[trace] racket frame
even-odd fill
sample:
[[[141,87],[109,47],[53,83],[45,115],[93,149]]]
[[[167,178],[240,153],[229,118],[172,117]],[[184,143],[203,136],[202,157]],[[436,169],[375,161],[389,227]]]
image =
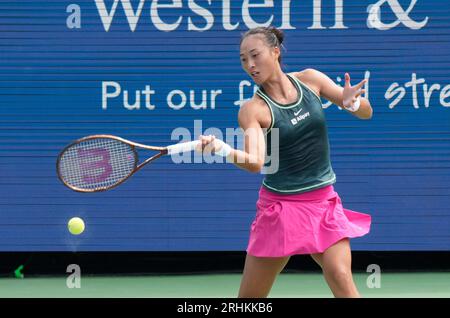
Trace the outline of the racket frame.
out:
[[[163,147],[151,146],[138,143],[117,136],[105,134],[99,134],[97,135],[92,135],[84,137],[74,141],[65,147],[59,154],[57,158],[56,165],[57,176],[62,183],[69,188],[75,191],[85,193],[100,192],[104,191],[109,190],[118,186],[124,182],[131,177],[134,173],[138,171],[147,164],[155,160],[164,155],[168,155],[168,151],[167,147]],[[59,165],[62,157],[67,149],[83,142],[98,138],[105,139],[111,139],[116,140],[129,145],[133,152],[135,161],[133,170],[125,177],[119,182],[111,186],[107,186],[95,189],[85,189],[73,186],[65,182],[60,172]],[[148,150],[159,151],[159,153],[155,154],[138,165],[139,157],[135,147]]]

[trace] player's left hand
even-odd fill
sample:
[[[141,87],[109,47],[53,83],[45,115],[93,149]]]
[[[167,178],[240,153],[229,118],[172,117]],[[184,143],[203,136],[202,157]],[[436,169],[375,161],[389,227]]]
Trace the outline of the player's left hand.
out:
[[[343,94],[343,104],[344,108],[347,108],[352,106],[360,95],[366,92],[365,89],[361,89],[363,85],[367,82],[367,79],[362,80],[361,82],[354,86],[351,86],[350,81],[350,75],[347,73],[345,73],[345,84]]]

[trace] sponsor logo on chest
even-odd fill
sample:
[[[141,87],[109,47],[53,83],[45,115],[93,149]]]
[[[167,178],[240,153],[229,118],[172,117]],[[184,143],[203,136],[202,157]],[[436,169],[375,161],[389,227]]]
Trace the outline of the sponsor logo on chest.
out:
[[[291,119],[291,122],[293,126],[297,125],[299,123],[310,116],[310,114],[309,112],[302,114],[301,113],[301,112],[303,109],[298,110],[300,111],[294,112],[294,115],[295,117]]]

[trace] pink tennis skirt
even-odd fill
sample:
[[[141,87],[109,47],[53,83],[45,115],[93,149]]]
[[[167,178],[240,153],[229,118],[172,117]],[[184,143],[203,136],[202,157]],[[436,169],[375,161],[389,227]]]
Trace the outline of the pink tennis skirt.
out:
[[[259,198],[256,205],[257,211],[255,219],[251,226],[251,232],[247,250],[248,254],[259,257],[281,257],[299,254],[309,254],[322,253],[330,246],[344,238],[353,238],[363,236],[369,232],[371,223],[371,215],[344,209],[340,197],[334,190],[334,186],[330,185],[323,188],[299,194],[283,195],[271,192],[262,186],[259,192]]]

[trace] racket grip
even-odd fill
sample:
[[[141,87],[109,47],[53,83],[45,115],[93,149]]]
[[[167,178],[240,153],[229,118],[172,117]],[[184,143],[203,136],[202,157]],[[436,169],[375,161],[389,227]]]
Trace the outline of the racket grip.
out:
[[[168,155],[179,153],[187,152],[192,151],[195,149],[200,142],[199,140],[195,140],[195,141],[180,143],[173,145],[167,147],[168,153]]]

